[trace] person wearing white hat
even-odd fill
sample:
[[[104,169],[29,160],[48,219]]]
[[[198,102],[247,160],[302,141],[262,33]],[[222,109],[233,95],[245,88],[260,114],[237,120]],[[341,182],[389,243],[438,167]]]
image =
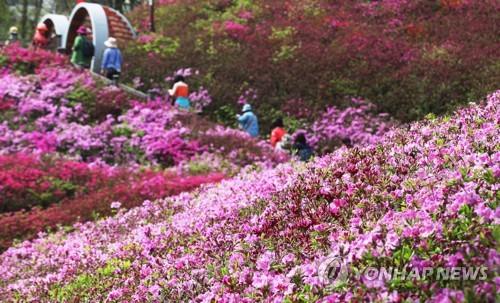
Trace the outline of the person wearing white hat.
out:
[[[113,80],[117,80],[121,72],[121,68],[123,61],[121,52],[118,47],[116,38],[110,37],[103,43],[107,47],[104,53],[101,68],[101,73],[105,75],[108,79]]]
[[[237,114],[237,119],[239,124],[241,128],[251,136],[256,138],[259,134],[259,129],[258,120],[256,116],[252,111],[252,108],[250,104],[244,104],[242,111],[244,113],[241,115]]]
[[[8,45],[14,43],[18,41],[18,28],[14,26],[11,26],[9,30],[9,37],[7,41],[6,40],[5,45]]]

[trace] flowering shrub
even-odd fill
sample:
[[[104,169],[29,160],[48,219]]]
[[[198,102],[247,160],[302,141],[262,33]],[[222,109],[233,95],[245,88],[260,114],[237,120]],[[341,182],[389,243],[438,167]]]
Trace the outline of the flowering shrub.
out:
[[[202,112],[204,108],[208,106],[212,102],[212,98],[209,93],[208,90],[203,87],[199,87],[198,91],[191,92],[188,97],[191,103],[191,104],[196,112]]]
[[[138,162],[145,160],[171,165],[192,155],[199,150],[197,142],[185,139],[188,130],[172,122],[176,113],[168,108],[167,104],[153,109],[138,103],[133,109],[122,115],[131,102],[123,92],[112,87],[106,87],[94,92],[93,83],[85,79],[86,75],[64,70],[45,69],[39,75],[29,78],[13,76],[9,73],[0,77],[0,97],[8,101],[11,119],[6,119],[0,128],[0,153],[21,152],[30,152],[41,153],[57,151],[81,158],[86,161],[103,160],[109,163]],[[95,125],[88,124],[91,121],[98,121]]]
[[[144,200],[164,197],[194,189],[202,184],[217,182],[222,179],[223,175],[207,171],[198,176],[180,175],[169,173],[148,171],[134,172],[123,169],[114,169],[104,166],[98,166],[70,161],[46,159],[40,160],[32,156],[22,155],[0,156],[0,223],[2,227],[0,234],[0,251],[8,248],[14,239],[24,239],[32,237],[48,228],[91,220],[98,215],[103,216],[112,215],[110,204],[114,201],[119,201],[122,208],[127,209],[141,204]]]
[[[273,118],[268,116],[269,108],[279,108],[284,101],[301,98],[311,111],[319,111],[330,105],[340,106],[345,98],[360,96],[376,103],[378,109],[400,120],[406,121],[424,117],[429,111],[438,114],[483,97],[488,93],[498,88],[498,41],[492,37],[500,37],[495,10],[499,8],[496,0],[440,1],[286,1],[210,1],[177,1],[157,7],[157,32],[177,43],[165,43],[168,54],[159,55],[153,50],[148,52],[139,47],[130,47],[124,50],[130,78],[140,75],[146,86],[164,82],[165,70],[171,71],[187,66],[198,69],[205,75],[199,83],[210,90],[213,100],[207,110],[212,111],[228,105],[239,111],[238,98],[247,86],[256,89],[260,94],[253,104],[264,125],[269,125]],[[131,18],[135,24],[148,24],[147,8],[143,7],[131,12]]]
[[[16,43],[5,47],[0,50],[0,56],[5,58],[5,60],[0,60],[1,64],[13,70],[23,74],[33,74],[37,70],[41,70],[47,67],[62,67],[68,64],[68,60],[66,56],[42,49],[35,51],[21,47],[21,45]]]
[[[230,20],[224,22],[223,27],[225,32],[230,36],[234,38],[238,38],[246,34],[246,33],[249,29],[246,25]]]
[[[350,145],[363,144],[372,144],[378,142],[394,123],[388,119],[388,114],[376,114],[374,105],[366,101],[359,99],[352,99],[351,106],[341,110],[334,106],[328,107],[318,120],[313,123],[307,133],[308,137],[308,142],[321,154],[328,150],[332,151],[336,147],[346,142]]]
[[[496,92],[483,104],[462,109],[454,117],[434,118],[387,133],[380,143],[349,149],[343,148],[306,166],[286,164],[274,169],[246,171],[236,178],[206,187],[198,192],[152,202],[146,201],[142,206],[95,223],[75,224],[73,232],[60,231],[49,236],[44,235],[9,249],[0,256],[0,299],[5,300],[71,301],[76,300],[116,300],[133,302],[190,300],[204,302],[220,301],[231,302],[318,301],[322,302],[399,301],[462,301],[468,298],[492,303],[498,290],[497,272],[500,260],[497,250],[499,210],[497,193],[500,175],[499,127],[500,92]],[[485,280],[440,280],[430,277],[426,280],[367,280],[348,275],[346,283],[337,287],[326,284],[318,275],[318,266],[330,252],[342,257],[353,274],[369,266],[421,268],[485,266]]]
[[[107,115],[111,115],[116,118],[127,111],[130,107],[130,96],[122,90],[115,86],[107,86],[97,91],[94,102],[90,103],[84,105],[89,115],[89,118],[93,121],[95,120],[100,121],[105,120]]]
[[[62,200],[68,198],[94,191],[97,187],[102,186],[102,180],[107,178],[109,173],[104,170],[90,167],[85,164],[72,161],[67,161],[47,159],[40,160],[32,156],[19,154],[17,155],[0,156],[0,212],[15,211],[22,209],[28,209],[34,206],[39,206],[46,207]]]
[[[149,164],[167,166],[172,166],[188,160],[196,154],[204,153],[211,144],[210,137],[200,136],[205,130],[214,127],[213,123],[203,122],[204,128],[193,132],[195,125],[183,124],[182,119],[193,115],[172,108],[170,104],[160,97],[145,103],[131,100],[123,91],[114,87],[105,87],[90,78],[88,74],[61,68],[45,68],[28,77],[15,75],[9,72],[0,75],[0,98],[3,109],[0,113],[0,154],[21,152],[39,154],[56,152],[87,162],[105,162],[109,164]],[[244,165],[263,160],[265,153],[268,160],[278,159],[267,146],[252,140],[244,145],[251,150],[246,156],[235,158],[235,165]],[[196,109],[200,111],[212,101],[207,89],[201,88],[197,91],[192,92],[190,96]],[[197,75],[197,71],[188,68],[176,71],[186,76]],[[209,150],[213,153],[221,153],[217,148],[225,144],[220,139],[215,148]],[[231,152],[231,144],[227,144],[224,154]],[[204,120],[196,117],[190,120]],[[235,150],[233,154],[239,153]]]
[[[199,137],[200,143],[208,146],[208,149],[214,153],[222,155],[225,159],[239,166],[244,166],[248,164],[260,162],[269,166],[271,166],[276,163],[280,163],[284,162],[288,159],[287,155],[274,150],[269,144],[264,142],[255,140],[245,132],[220,126],[215,126],[217,127],[208,130]]]

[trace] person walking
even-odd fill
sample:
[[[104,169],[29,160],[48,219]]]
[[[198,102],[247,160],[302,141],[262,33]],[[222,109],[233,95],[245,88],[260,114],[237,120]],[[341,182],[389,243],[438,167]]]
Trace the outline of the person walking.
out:
[[[15,43],[18,41],[18,28],[14,26],[11,26],[9,30],[9,37],[7,41],[6,40],[5,45],[7,45]]]
[[[48,28],[46,24],[44,23],[39,23],[36,28],[34,36],[32,41],[32,45],[33,45],[35,49],[40,48],[46,48],[49,42],[49,40],[47,36],[48,32]]]
[[[104,53],[101,68],[101,73],[105,75],[109,79],[113,81],[117,81],[119,77],[121,72],[121,68],[123,61],[121,52],[117,45],[117,41],[114,37],[109,37],[103,44],[107,47]]]
[[[186,110],[190,108],[190,100],[188,99],[189,93],[189,88],[188,84],[185,83],[185,78],[181,75],[177,75],[174,79],[174,84],[172,88],[168,90],[169,95],[173,98],[172,100],[172,104],[173,106],[175,102],[175,105],[182,109],[186,109]]]
[[[281,141],[286,133],[283,122],[282,118],[277,118],[273,123],[271,129],[270,142],[273,147],[276,148],[277,144]]]
[[[309,145],[306,140],[304,133],[300,133],[295,137],[295,142],[293,146],[293,150],[300,160],[306,162],[313,156],[313,150]]]
[[[80,26],[77,31],[78,36],[75,38],[72,49],[71,62],[76,68],[80,69],[89,68],[91,64],[92,57],[94,56],[94,48],[93,43],[87,40],[88,31],[85,26]]]
[[[257,137],[259,133],[259,128],[257,116],[253,113],[252,108],[250,104],[244,104],[242,111],[243,113],[242,115],[238,114],[237,119],[241,129],[242,129],[246,132],[251,136],[253,137]]]

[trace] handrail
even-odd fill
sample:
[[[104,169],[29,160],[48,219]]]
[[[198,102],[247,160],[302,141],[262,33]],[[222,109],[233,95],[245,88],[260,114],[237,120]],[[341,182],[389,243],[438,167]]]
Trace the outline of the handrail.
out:
[[[126,85],[121,83],[117,83],[117,87],[118,86],[125,91],[139,98],[146,100],[150,99],[150,95]],[[90,71],[92,75],[100,79],[107,84],[112,84],[115,83],[111,80],[99,74],[92,71]]]

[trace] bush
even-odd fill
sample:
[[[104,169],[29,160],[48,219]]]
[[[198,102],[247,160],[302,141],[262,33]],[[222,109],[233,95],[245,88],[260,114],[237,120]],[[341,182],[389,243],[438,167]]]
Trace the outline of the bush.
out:
[[[247,171],[234,178],[195,192],[144,204],[135,209],[98,222],[79,224],[70,232],[61,231],[19,244],[0,255],[0,299],[4,301],[29,300],[73,302],[77,300],[149,302],[154,301],[182,302],[188,300],[207,302],[494,302],[498,292],[498,278],[500,229],[497,223],[500,209],[498,186],[500,179],[499,90],[483,104],[461,109],[455,116],[432,118],[389,133],[380,143],[342,149],[304,165],[288,163],[277,168]],[[336,269],[348,275],[332,275]]]
[[[84,195],[95,190],[106,182],[108,176],[108,172],[98,169],[90,167],[86,164],[70,161],[66,161],[45,157],[42,159],[29,155],[18,154],[16,155],[0,155],[0,184],[2,184],[0,190],[0,213],[17,211],[23,209],[28,210],[35,206],[40,206],[43,208],[66,199]]]
[[[68,64],[68,58],[66,56],[42,49],[38,49],[34,51],[20,46],[22,45],[15,43],[0,49],[0,66],[6,67],[14,71],[23,75],[32,74],[39,70],[43,69],[50,66],[61,68]]]
[[[496,45],[500,36],[495,1],[455,1],[453,6],[446,1],[357,1],[333,3],[329,1],[294,1],[252,1],[171,1],[157,8],[157,27],[160,34],[141,40],[125,50],[128,74],[124,79],[131,82],[133,77],[139,74],[146,88],[162,82],[166,74],[185,66],[196,68],[203,74],[200,84],[209,89],[214,100],[209,109],[218,120],[231,123],[232,117],[226,118],[231,112],[227,107],[239,112],[238,97],[250,88],[258,94],[252,102],[266,130],[273,118],[269,114],[269,108],[279,109],[286,100],[303,99],[304,107],[314,112],[322,111],[326,105],[345,106],[344,101],[354,96],[372,100],[380,111],[387,112],[399,120],[408,121],[424,117],[429,112],[439,114],[482,97],[496,89],[500,79],[498,69],[500,58]],[[169,47],[169,53],[160,53],[151,48],[159,38],[173,40],[178,47]],[[142,7],[130,14],[136,24],[143,24],[147,15]]]
[[[26,155],[13,155],[9,156],[0,156],[0,217],[0,250],[4,250],[13,244],[14,240],[28,239],[43,231],[62,225],[70,225],[76,222],[84,222],[103,216],[113,215],[112,202],[118,201],[122,209],[128,209],[139,205],[145,200],[151,200],[176,194],[194,189],[202,184],[217,182],[223,178],[223,174],[206,171],[198,172],[197,176],[184,176],[166,172],[149,170],[134,172],[123,169],[112,169],[105,167],[92,167],[87,164],[46,158],[40,160],[35,157]]]

